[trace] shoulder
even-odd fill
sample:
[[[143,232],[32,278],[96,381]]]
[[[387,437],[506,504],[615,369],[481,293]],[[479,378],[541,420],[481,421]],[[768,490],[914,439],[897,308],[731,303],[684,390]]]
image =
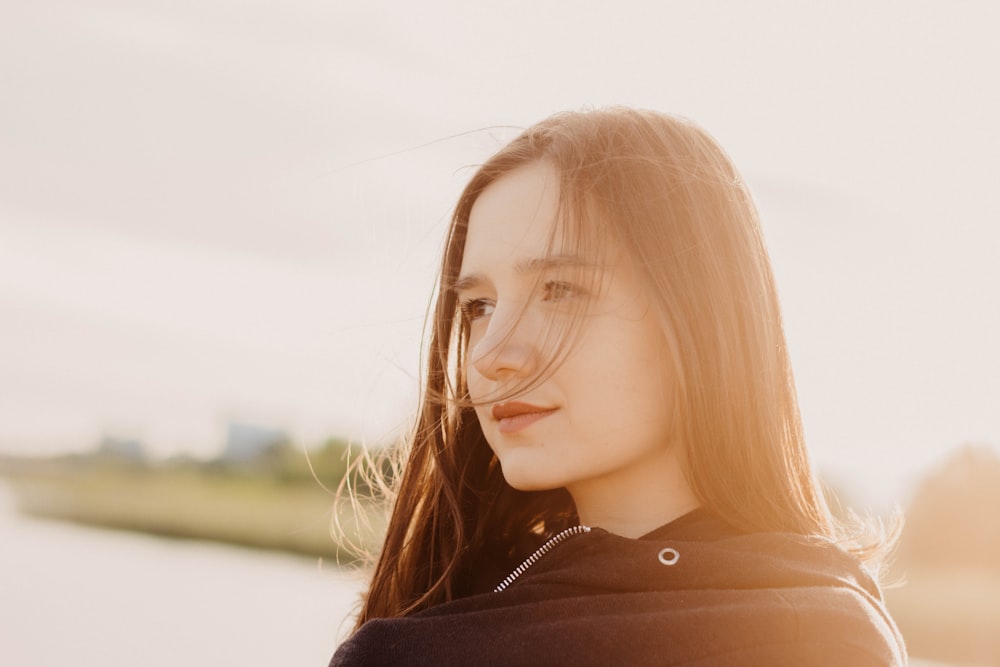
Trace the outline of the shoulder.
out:
[[[836,546],[778,533],[743,535],[729,531],[708,537],[703,525],[695,535],[682,531],[655,532],[635,541],[596,530],[567,539],[531,565],[507,590],[460,599],[405,618],[375,621],[365,625],[338,653],[333,664],[471,664],[492,665],[563,664],[600,665],[604,664],[747,665],[905,665],[902,641],[885,609],[877,584],[853,558]],[[659,558],[666,548],[677,558]]]
[[[636,541],[599,531],[576,539],[554,552],[510,590],[510,604],[552,605],[554,614],[570,611],[554,607],[561,597],[578,605],[582,596],[588,601],[580,606],[598,614],[620,614],[623,624],[670,640],[671,650],[693,656],[753,654],[809,654],[813,659],[794,664],[858,664],[903,665],[906,661],[903,640],[886,608],[878,583],[853,556],[834,544],[787,533],[742,534],[706,521],[693,519],[681,530],[656,531]]]

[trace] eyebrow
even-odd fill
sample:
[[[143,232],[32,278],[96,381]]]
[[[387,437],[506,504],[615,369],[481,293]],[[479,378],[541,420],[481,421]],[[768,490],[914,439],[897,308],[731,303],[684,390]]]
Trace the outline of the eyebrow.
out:
[[[515,272],[521,274],[538,273],[555,268],[572,267],[593,270],[599,268],[598,264],[573,255],[554,255],[538,258],[531,258],[518,261],[514,267]],[[473,273],[461,276],[449,287],[449,291],[457,293],[480,286],[488,281],[484,273]]]

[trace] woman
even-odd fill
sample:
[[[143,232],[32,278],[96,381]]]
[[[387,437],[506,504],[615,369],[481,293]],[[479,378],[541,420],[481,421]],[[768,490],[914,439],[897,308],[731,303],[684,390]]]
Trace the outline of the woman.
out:
[[[727,157],[707,134],[687,121],[652,112],[611,109],[556,115],[527,130],[478,169],[458,202],[448,237],[433,322],[425,392],[384,545],[355,632],[336,652],[330,665],[698,664],[897,665],[906,662],[902,641],[865,566],[875,565],[879,547],[850,542],[831,518],[808,464],[773,279],[752,199]]]

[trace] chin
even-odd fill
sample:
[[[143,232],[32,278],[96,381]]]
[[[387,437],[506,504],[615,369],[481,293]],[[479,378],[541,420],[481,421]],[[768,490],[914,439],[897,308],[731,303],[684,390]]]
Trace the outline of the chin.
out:
[[[539,483],[531,481],[527,481],[519,479],[511,480],[511,478],[505,477],[508,485],[516,490],[524,492],[531,492],[546,491],[561,487]]]
[[[501,467],[504,478],[508,485],[517,490],[526,492],[533,491],[546,491],[564,487],[564,484],[540,474],[538,470],[526,470],[518,466],[506,465],[501,461]]]

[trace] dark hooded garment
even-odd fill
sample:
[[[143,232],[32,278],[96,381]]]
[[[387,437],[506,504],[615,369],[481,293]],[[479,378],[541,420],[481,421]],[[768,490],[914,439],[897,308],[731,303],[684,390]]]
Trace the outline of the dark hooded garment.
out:
[[[902,666],[907,662],[902,639],[886,609],[877,584],[853,557],[837,546],[783,533],[741,534],[705,510],[696,510],[638,539],[622,538],[599,528],[566,537],[537,559],[502,591],[470,595],[406,617],[370,620],[337,649],[330,667],[379,666],[488,666],[567,665],[608,666],[683,665],[710,667],[737,665],[801,666]]]

